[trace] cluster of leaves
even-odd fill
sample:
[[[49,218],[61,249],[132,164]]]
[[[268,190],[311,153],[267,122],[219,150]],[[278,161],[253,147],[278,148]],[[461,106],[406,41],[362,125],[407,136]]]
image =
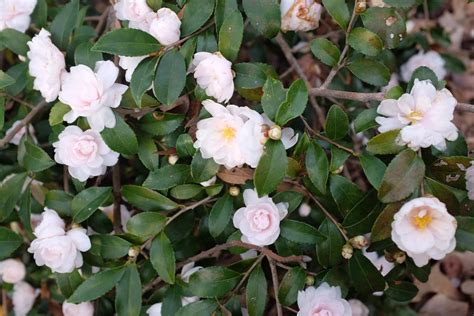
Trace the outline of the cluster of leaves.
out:
[[[398,130],[376,135],[376,102],[363,103],[351,100],[333,104],[323,97],[317,102],[328,111],[321,132],[306,128],[301,119],[313,125],[317,120],[308,102],[310,91],[303,80],[281,82],[278,74],[286,71],[284,56],[272,40],[280,32],[280,8],[277,0],[205,0],[147,1],[151,7],[168,6],[177,12],[184,9],[181,28],[182,42],[164,48],[150,34],[125,27],[100,34],[84,19],[95,11],[75,0],[63,6],[51,6],[40,0],[31,19],[37,28],[46,27],[51,31],[53,43],[66,53],[67,65],[84,64],[93,67],[96,61],[121,56],[150,56],[141,62],[133,74],[129,88],[116,112],[117,125],[101,133],[108,146],[121,154],[119,183],[112,181],[112,172],[83,184],[66,176],[62,181],[63,167],[52,161],[52,144],[63,129],[63,116],[70,108],[60,102],[50,106],[32,121],[38,143],[28,134],[18,147],[8,146],[0,151],[0,180],[13,173],[0,187],[0,257],[5,258],[15,256],[28,263],[28,279],[34,284],[46,283],[53,300],[75,302],[95,300],[99,315],[138,315],[154,302],[163,302],[162,315],[209,315],[214,311],[240,314],[240,295],[245,296],[249,315],[264,315],[274,304],[270,268],[260,257],[240,261],[238,255],[247,249],[230,247],[220,259],[200,255],[203,251],[241,238],[231,221],[234,211],[243,205],[242,196],[228,193],[255,187],[260,195],[270,195],[275,202],[289,202],[289,216],[281,222],[281,234],[271,251],[282,257],[306,255],[313,259],[304,267],[291,263],[278,268],[279,286],[275,292],[281,305],[290,307],[295,304],[298,291],[313,282],[340,286],[344,296],[358,298],[388,315],[410,313],[407,303],[418,293],[412,278],[427,281],[430,267],[417,268],[409,258],[384,277],[358,249],[349,261],[340,255],[347,238],[372,233],[370,250],[390,254],[398,250],[390,238],[390,222],[404,200],[420,196],[420,186],[445,203],[458,220],[457,244],[460,250],[474,250],[474,221],[465,189],[464,169],[471,164],[463,136],[450,144],[445,152],[423,150],[422,156],[396,144]],[[281,141],[268,139],[260,163],[254,171],[245,167],[230,171],[220,168],[213,160],[205,159],[192,147],[195,121],[206,116],[199,103],[207,97],[187,71],[194,53],[199,51],[220,52],[232,62],[239,105],[250,105],[281,126],[292,125],[300,134],[298,145],[287,153]],[[376,92],[389,81],[390,75],[406,57],[413,53],[415,44],[428,45],[425,34],[405,35],[405,14],[420,4],[418,0],[384,1],[392,7],[367,9],[356,13],[354,1],[322,0],[326,11],[346,36],[337,43],[317,34],[309,45],[316,60],[339,71],[329,88],[360,92]],[[91,250],[84,254],[82,273],[51,274],[47,268],[38,268],[27,253],[24,239],[32,240],[31,214],[41,213],[45,206],[53,209],[70,222],[94,229]],[[33,90],[27,62],[18,60],[14,55],[27,56],[29,36],[7,28],[0,33],[0,49],[9,68],[0,72],[0,129],[4,132],[31,111],[28,105],[40,102],[39,93]],[[99,208],[115,201],[126,205],[134,211],[124,234]],[[182,282],[178,269],[196,254],[205,268],[194,274],[188,283]],[[356,151],[355,133],[363,133],[370,139],[366,147]],[[428,69],[421,68],[414,74],[414,78],[427,78],[443,86]],[[301,217],[296,211],[303,201],[312,206],[310,217]],[[181,296],[199,296],[203,300],[181,307]],[[394,99],[411,86],[395,87],[387,93]],[[433,30],[432,38],[446,46],[446,37],[438,30]],[[298,41],[298,34],[290,33],[284,35],[290,44]],[[216,184],[205,187],[199,184],[217,175]],[[357,184],[339,172],[344,168],[353,178],[359,173]],[[384,297],[373,297],[371,293],[387,289]],[[271,54],[276,55],[279,64],[269,65]],[[47,305],[37,307],[37,313],[46,313]],[[170,155],[179,157],[178,163],[170,163]],[[92,267],[100,267],[100,272],[92,274]]]

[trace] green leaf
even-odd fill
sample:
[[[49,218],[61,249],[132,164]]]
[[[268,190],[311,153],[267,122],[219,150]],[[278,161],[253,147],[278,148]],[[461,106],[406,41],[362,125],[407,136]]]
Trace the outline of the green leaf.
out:
[[[46,193],[45,198],[44,205],[49,208],[57,211],[60,216],[71,216],[72,212],[71,205],[73,197],[72,195],[64,191],[60,190],[50,190]]]
[[[348,6],[344,0],[323,0],[322,2],[324,7],[335,21],[341,28],[345,30],[346,29],[350,19],[350,14]]]
[[[214,300],[208,299],[206,300],[201,300],[184,306],[179,309],[175,316],[207,316],[212,315],[214,311],[218,308],[218,303]]]
[[[155,143],[152,138],[146,135],[139,135],[138,140],[138,156],[140,160],[146,168],[152,171],[158,169],[159,165],[159,159],[158,150]]]
[[[236,10],[238,10],[238,7],[237,0],[217,0],[216,3],[215,11],[214,15],[217,33],[220,33],[219,32],[224,21],[227,16],[232,13]]]
[[[398,281],[394,282],[390,282],[388,289],[384,293],[388,297],[394,300],[394,301],[407,303],[411,301],[417,294],[418,290],[417,286],[410,282],[402,281]]]
[[[225,58],[233,62],[238,56],[243,36],[243,32],[244,24],[242,16],[239,10],[235,10],[235,11],[226,16],[224,21],[220,29],[219,34],[219,50]]]
[[[176,149],[177,153],[180,158],[190,157],[194,155],[196,151],[196,150],[193,145],[194,142],[192,138],[189,134],[181,134],[178,138],[176,142]]]
[[[79,273],[77,269],[70,273],[57,273],[53,274],[55,275],[56,282],[61,292],[61,293],[66,299],[70,297],[77,288],[83,281],[83,279]]]
[[[209,217],[209,231],[212,236],[216,238],[223,232],[229,223],[231,219],[234,212],[233,199],[229,194],[225,194],[225,195],[218,199],[212,208]]]
[[[122,277],[118,283],[116,289],[115,306],[118,316],[124,316],[139,315],[141,310],[142,302],[142,294],[140,290],[142,286],[139,273],[135,264],[130,264],[123,273]]]
[[[162,302],[161,314],[164,315],[175,315],[182,306],[181,296],[182,294],[181,288],[177,285],[173,285],[175,286],[169,286],[165,293],[163,297]]]
[[[17,203],[20,198],[21,194],[26,178],[26,173],[19,173],[21,174],[16,174],[7,180],[4,180],[0,185],[0,222],[4,221],[10,215]]]
[[[259,265],[251,272],[246,288],[246,305],[248,310],[249,316],[260,316],[264,315],[267,299],[267,286],[268,288],[266,277],[261,265]]]
[[[0,227],[0,259],[3,259],[8,257],[18,248],[23,244],[23,240],[21,236],[8,229],[5,227]]]
[[[377,218],[372,228],[371,235],[371,241],[374,242],[381,241],[386,239],[391,238],[391,223],[392,225],[394,215],[399,211],[401,207],[401,203],[395,203],[387,205]]]
[[[181,184],[183,185],[178,185],[170,189],[170,194],[173,198],[183,200],[187,200],[192,198],[198,195],[203,189],[204,188],[200,185],[196,184]]]
[[[348,38],[348,42],[351,47],[363,54],[369,56],[376,56],[382,51],[383,47],[383,43],[379,36],[371,31],[367,29],[360,27],[355,27],[351,32]]]
[[[31,217],[32,199],[31,186],[28,186],[24,192],[23,192],[19,202],[18,215],[21,221],[26,234],[30,237],[32,238],[34,237],[33,232],[31,225]]]
[[[47,5],[46,0],[38,0],[35,8],[31,16],[32,20],[36,27],[40,29],[46,25],[47,21],[48,8]]]
[[[427,80],[431,81],[434,86],[438,88],[438,89],[443,87],[439,80],[439,79],[432,69],[429,68],[424,66],[421,66],[416,69],[413,73],[407,86],[407,91],[411,91],[414,85],[415,78],[421,81],[426,80]]]
[[[465,170],[471,166],[471,158],[465,157],[444,157],[437,160],[430,165],[429,169],[429,173],[430,177],[451,187],[454,187],[462,190],[466,190]]]
[[[333,197],[338,207],[341,214],[346,215],[348,211],[362,199],[363,193],[358,186],[353,183],[348,179],[342,176],[336,175],[331,175],[330,182],[330,190]]]
[[[116,123],[114,128],[105,128],[101,133],[102,138],[109,148],[116,152],[120,153],[124,155],[134,155],[138,150],[138,143],[137,138],[134,132],[131,127],[127,124],[121,116],[115,114]]]
[[[366,109],[359,113],[359,114],[354,121],[354,126],[356,134],[372,128],[377,127],[377,122],[376,124],[375,119],[378,115],[376,106],[375,108]]]
[[[168,198],[157,192],[151,190],[147,188],[135,185],[124,185],[122,188],[122,193],[125,200],[135,207],[141,210],[154,212],[155,211],[170,211],[174,210],[178,208],[178,204]]]
[[[450,186],[448,186],[428,177],[424,180],[425,192],[434,196],[438,199],[445,204],[449,212],[453,215],[460,215],[460,205],[458,199]]]
[[[0,98],[0,130],[3,130],[4,125],[5,121],[5,98],[1,97]],[[0,71],[0,78],[1,76],[1,69]],[[0,80],[1,82],[1,78]]]
[[[328,137],[334,140],[339,140],[345,137],[349,130],[349,120],[347,115],[342,108],[335,104],[331,106],[331,107],[328,113],[325,126],[325,130]]]
[[[161,232],[164,228],[166,224],[166,217],[158,213],[154,212],[143,212],[133,216],[127,223],[126,226],[129,233],[137,236],[145,238],[149,238],[154,236]]]
[[[23,91],[30,82],[32,82],[32,78],[28,72],[28,63],[22,62],[12,66],[7,70],[7,74],[14,79],[15,82],[5,88],[7,94],[12,95],[17,95]]]
[[[235,77],[234,81],[237,88],[244,89],[255,89],[263,87],[266,82],[268,76],[266,72],[265,65],[257,63],[239,63],[234,65]]]
[[[38,146],[27,140],[24,143],[25,152],[22,161],[23,166],[29,171],[34,172],[39,172],[47,169],[55,165],[55,163],[43,149]]]
[[[251,24],[257,31],[259,33],[268,38],[272,38],[276,36],[280,30],[281,22],[281,18],[280,7],[278,1],[274,0],[243,0],[242,3],[245,12]]]
[[[172,246],[170,241],[163,231],[161,234],[154,239],[151,246],[150,255],[150,259],[152,264],[154,268],[157,272],[160,277],[167,283],[174,284],[175,280],[176,266],[175,254]]]
[[[94,250],[93,252],[99,255],[103,258],[108,259],[117,259],[127,255],[131,245],[129,242],[117,236],[111,235],[94,235],[90,236],[91,243]]]
[[[388,49],[392,49],[398,46],[404,37],[406,30],[406,23],[402,16],[393,8],[389,8],[371,7],[363,12],[361,15],[363,23],[365,27],[378,35],[385,43]]]
[[[363,81],[369,84],[376,86],[383,86],[387,85],[390,79],[390,70],[383,64],[378,61],[372,59],[361,57],[360,56],[353,59],[347,66],[350,71],[357,77]]]
[[[156,190],[165,190],[173,187],[179,185],[186,183],[190,176],[190,166],[182,164],[177,164],[173,165],[168,165],[150,173],[143,184],[145,187],[150,188]]]
[[[269,76],[263,87],[263,95],[261,99],[261,103],[264,111],[270,120],[274,121],[278,110],[281,104],[285,101],[286,97],[286,93],[282,83],[278,80]]]
[[[215,0],[188,0],[186,6],[183,17],[181,27],[181,36],[187,36],[198,30],[210,18],[214,10]]]
[[[91,187],[82,191],[73,198],[71,206],[72,210],[73,218],[74,222],[79,223],[83,222],[91,216],[104,202],[108,200],[112,191],[112,187]]]
[[[336,173],[340,172],[342,166],[343,168],[346,161],[351,155],[350,153],[346,151],[341,149],[334,145],[330,146],[331,151],[330,172],[332,173]]]
[[[456,216],[457,224],[457,228],[455,236],[456,240],[456,248],[461,251],[474,251],[474,218],[466,216]]]
[[[384,0],[385,3],[390,6],[393,7],[408,8],[417,5],[418,5],[423,1],[417,0]]]
[[[100,37],[92,49],[94,51],[102,52],[114,55],[127,56],[144,56],[160,50],[161,46],[155,38],[146,32],[136,29],[130,29],[120,28],[107,33]]]
[[[365,257],[361,251],[355,251],[352,257],[349,261],[349,270],[352,282],[357,292],[363,295],[368,295],[374,292],[383,291],[385,288],[385,281],[383,277],[376,267]]]
[[[79,10],[79,0],[72,0],[61,8],[58,13],[55,17],[51,24],[50,28],[51,32],[52,40],[56,45],[59,49],[63,50],[67,49],[72,32],[76,26],[77,19]]]
[[[87,301],[91,301],[96,299],[100,297],[109,291],[118,283],[125,271],[125,267],[120,267],[106,270],[94,274],[77,287],[77,288],[68,300],[68,302],[76,304]]]
[[[383,161],[372,155],[368,153],[364,153],[359,157],[361,165],[368,180],[373,187],[378,190],[381,184],[387,167]]]
[[[254,184],[259,196],[267,195],[276,189],[276,188],[285,177],[288,161],[286,155],[286,151],[281,141],[268,140],[265,144],[264,150],[254,174]]]
[[[340,58],[340,51],[338,47],[332,42],[325,38],[317,38],[311,42],[311,50],[314,56],[322,62],[327,65],[332,67],[336,65]]]
[[[104,59],[102,53],[100,52],[92,51],[93,44],[90,42],[84,42],[80,44],[79,44],[76,49],[74,53],[74,60],[76,65],[84,64],[85,65],[92,69],[94,69],[96,64],[96,62],[101,61]]]
[[[55,126],[60,124],[63,122],[63,118],[65,114],[71,111],[71,108],[67,105],[63,103],[58,101],[54,105],[51,109],[49,116],[49,122],[50,126]]]
[[[149,57],[141,61],[135,69],[132,75],[130,83],[130,88],[133,98],[137,104],[141,107],[141,104],[143,96],[151,87],[155,76],[155,72],[159,59],[158,57]]]
[[[368,151],[374,154],[379,154],[383,155],[390,154],[396,154],[402,151],[406,147],[398,145],[397,140],[400,134],[400,130],[392,130],[378,135],[369,140],[367,147]]]
[[[298,243],[307,244],[315,244],[322,241],[326,239],[326,236],[325,236],[311,225],[302,222],[286,219],[288,220],[283,220],[280,224],[281,236],[290,241]]]
[[[378,195],[380,200],[385,203],[390,203],[402,200],[409,196],[412,193],[421,185],[425,172],[425,165],[422,159],[412,149],[407,149],[396,156],[388,166],[379,190],[379,194]]]
[[[309,177],[314,186],[321,192],[324,194],[326,190],[327,181],[329,176],[329,162],[325,152],[321,146],[315,141],[312,141],[308,147],[305,160],[306,169]]]
[[[306,86],[303,80],[299,79],[299,80],[294,81],[288,90],[285,101],[280,105],[276,114],[276,123],[281,126],[285,125],[289,121],[301,115],[304,111],[306,107],[308,100],[308,91]]]
[[[216,163],[213,159],[204,159],[200,151],[198,151],[194,156],[191,163],[191,174],[193,178],[196,183],[200,183],[206,181],[210,179],[216,175],[219,169],[220,165]]]
[[[147,5],[154,11],[158,11],[161,8],[162,4],[162,0],[146,0]]]
[[[177,50],[172,50],[163,56],[158,66],[158,67],[153,85],[153,92],[159,101],[167,105],[173,104],[179,97],[186,83],[186,67],[184,58]]]
[[[306,274],[302,268],[298,267],[294,267],[289,270],[285,275],[282,280],[278,292],[278,296],[280,303],[286,306],[292,305],[296,302],[297,298],[298,291],[302,290],[305,284]]]
[[[382,205],[377,199],[377,191],[372,190],[367,193],[349,210],[342,223],[343,226],[347,233],[351,235],[362,235],[370,232],[373,225],[381,211]]]
[[[301,193],[293,191],[281,191],[283,192],[279,192],[272,197],[272,199],[276,205],[277,204],[283,202],[285,202],[289,204],[288,209],[288,213],[290,213],[294,211],[301,203],[304,197]]]
[[[188,288],[190,293],[197,296],[204,297],[219,297],[225,295],[237,285],[241,278],[240,274],[230,269],[219,266],[212,266],[200,270],[191,275]]]
[[[169,134],[176,130],[180,126],[184,119],[184,115],[171,113],[160,113],[154,112],[155,115],[151,114],[146,115],[140,119],[140,129],[146,132],[155,136],[161,136]]]
[[[16,54],[23,56],[27,56],[27,52],[29,51],[29,47],[27,46],[27,42],[31,41],[31,39],[28,35],[11,28],[6,28],[0,32],[0,41],[1,45],[9,49]]]
[[[319,232],[328,237],[324,240],[316,243],[316,252],[318,261],[322,266],[326,268],[330,267],[335,266],[343,261],[343,258],[341,254],[342,248],[345,243],[345,241],[343,237],[334,223],[329,220],[326,217],[319,227]]]
[[[0,89],[2,89],[6,87],[15,83],[15,79],[14,79],[7,74],[1,70],[0,71]],[[4,100],[3,97],[2,99]]]

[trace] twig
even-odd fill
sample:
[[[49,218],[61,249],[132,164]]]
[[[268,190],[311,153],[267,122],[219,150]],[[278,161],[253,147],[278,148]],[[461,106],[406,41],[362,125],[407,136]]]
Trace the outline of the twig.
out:
[[[287,60],[291,67],[295,70],[298,75],[305,83],[308,89],[311,89],[311,85],[306,75],[293,55],[290,46],[289,46],[281,33],[279,33],[276,38],[276,40],[283,52]],[[313,95],[309,95],[310,102],[316,113],[318,121],[321,127],[325,125],[325,116],[323,111],[318,105],[316,100]]]
[[[69,173],[68,168],[67,166],[63,166],[63,187],[65,192],[68,193],[70,192],[69,179]]]
[[[279,301],[278,292],[279,284],[277,272],[275,264],[272,259],[271,259],[267,257],[270,267],[272,277],[272,281],[274,290],[274,294],[275,298],[277,313],[278,316],[283,316],[282,306],[281,305]]]
[[[208,202],[212,200],[214,198],[211,196],[209,196],[197,202],[183,208],[167,220],[166,225],[168,225],[174,220],[181,215],[188,211],[192,210],[197,207]]]
[[[5,289],[2,289],[2,307],[3,315],[8,315],[8,298],[7,293]]]
[[[113,221],[114,231],[117,235],[123,232],[121,220],[121,188],[120,169],[120,165],[118,161],[117,163],[112,169],[113,194],[114,199],[113,204]]]
[[[0,148],[2,148],[7,145],[12,138],[24,127],[42,110],[45,108],[48,103],[44,100],[39,103],[21,120],[19,124],[15,126],[12,130],[1,139],[0,140]]]
[[[18,97],[9,95],[5,93],[0,93],[0,96],[3,96],[14,101],[26,106],[32,109],[36,106],[19,98]]]
[[[103,28],[107,20],[109,13],[109,12],[111,9],[111,7],[109,5],[100,16],[98,20],[98,22],[95,29],[96,35],[95,39],[96,38],[98,38],[101,34],[101,32],[100,32]]]

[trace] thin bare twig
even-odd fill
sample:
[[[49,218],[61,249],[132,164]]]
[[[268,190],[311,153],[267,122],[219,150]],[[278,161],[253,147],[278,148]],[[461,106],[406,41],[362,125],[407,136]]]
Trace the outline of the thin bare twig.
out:
[[[114,231],[117,235],[123,232],[121,220],[121,190],[120,167],[119,160],[116,165],[112,169],[113,196],[114,197],[113,206],[113,219]]]
[[[187,212],[194,209],[199,206],[211,201],[214,198],[211,196],[209,196],[197,202],[183,208],[167,220],[166,225],[168,225],[174,220],[178,217],[186,212]]]
[[[281,305],[279,301],[278,293],[279,283],[278,279],[277,270],[274,261],[270,258],[267,257],[270,267],[274,291],[277,313],[278,316],[283,316],[282,306]]]

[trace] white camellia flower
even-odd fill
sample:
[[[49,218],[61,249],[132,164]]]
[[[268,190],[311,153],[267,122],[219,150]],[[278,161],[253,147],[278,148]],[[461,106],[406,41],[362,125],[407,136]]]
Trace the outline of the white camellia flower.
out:
[[[0,31],[1,31],[7,28],[11,28],[23,33],[28,29],[31,20],[30,16],[34,10],[38,0],[0,0]]]
[[[399,141],[400,145],[406,145],[415,150],[428,147],[433,146],[440,150],[446,150],[446,140],[453,141],[457,139],[458,133],[456,126],[452,122],[455,108],[457,101],[448,89],[443,89],[438,92],[429,80],[421,81],[416,79],[410,94],[406,93],[401,96],[398,100],[390,99],[382,101],[377,110],[381,116],[376,118],[376,122],[380,124],[379,131],[382,132],[393,130],[401,129]]]
[[[148,56],[136,56],[131,57],[125,56],[119,56],[119,66],[126,71],[125,76],[126,81],[130,83],[133,73],[141,61],[148,57]]]
[[[444,79],[447,74],[445,67],[445,62],[441,55],[435,51],[430,51],[425,53],[421,52],[411,57],[405,64],[401,66],[401,75],[402,79],[406,82],[410,81],[411,78],[416,69],[423,66],[430,68],[434,72],[438,78],[440,80]]]
[[[280,232],[280,221],[288,214],[288,203],[284,202],[275,204],[271,198],[267,196],[259,197],[255,191],[251,189],[246,189],[243,194],[245,206],[236,211],[233,218],[233,225],[242,232],[242,241],[259,246],[264,246],[273,244],[279,236]]]
[[[13,137],[9,142],[10,143],[18,146],[20,143],[27,130],[26,126],[23,126]],[[9,134],[19,123],[20,125],[20,121],[17,121],[13,123],[13,124],[6,132],[6,134]],[[28,125],[28,131],[31,136],[35,139],[34,136],[35,131],[32,125]]]
[[[128,88],[126,85],[115,83],[120,70],[110,61],[100,61],[96,63],[95,71],[84,65],[75,66],[70,68],[70,72],[65,75],[59,95],[59,100],[71,107],[71,111],[64,115],[64,120],[71,124],[79,117],[85,117],[92,129],[100,132],[106,127],[111,128],[115,127],[116,121],[115,116],[111,108],[117,108],[122,100],[122,96]]]
[[[322,283],[318,288],[310,287],[303,291],[299,291],[298,294],[297,301],[299,309],[297,316],[324,316],[328,315],[337,316],[352,316],[350,304],[341,296],[341,290],[339,286],[333,287],[326,283]]]
[[[180,34],[181,21],[175,12],[168,8],[161,8],[155,13],[148,15],[149,30],[147,31],[154,37],[163,45],[170,45],[180,40]]]
[[[147,5],[146,0],[118,0],[114,6],[116,13],[117,18],[121,20],[126,20],[130,21],[130,27],[135,28],[135,26],[145,20],[148,13],[153,13],[152,9]]]
[[[392,224],[392,239],[399,248],[407,253],[414,261],[417,266],[421,267],[427,264],[431,258],[436,260],[440,260],[455,249],[456,241],[454,237],[457,225],[456,219],[448,213],[445,204],[434,197],[420,197],[412,200],[404,204],[400,210],[394,216],[394,220]]]
[[[80,181],[85,181],[89,178],[105,174],[106,170],[108,166],[114,166],[118,160],[119,154],[111,150],[105,143],[99,133],[93,130],[82,131],[78,126],[68,126],[59,134],[57,142],[53,143],[55,150],[55,161],[68,166],[68,171],[72,176]]]
[[[466,171],[465,177],[466,181],[466,188],[468,192],[468,196],[470,200],[474,200],[474,161],[471,161],[471,165]]]
[[[351,299],[347,302],[349,302],[351,308],[352,314],[352,316],[369,316],[370,312],[368,308],[364,303],[359,300],[355,299]]]
[[[189,283],[189,278],[190,280],[191,275],[202,269],[204,267],[199,266],[195,266],[195,262],[191,262],[185,265],[184,265],[181,271],[181,278],[185,283]],[[190,304],[199,300],[199,297],[195,296],[191,297],[182,297],[181,301],[183,306]]]
[[[41,92],[41,94],[47,102],[52,102],[57,98],[60,90],[62,76],[66,72],[65,67],[66,65],[64,56],[61,52],[51,41],[49,32],[43,29],[27,43],[29,50],[27,54],[30,61],[29,64],[29,72],[31,76],[35,77],[33,88]]]
[[[156,303],[149,307],[146,312],[149,316],[161,316],[162,303]]]
[[[91,301],[85,302],[78,304],[68,303],[70,302],[65,301],[62,306],[62,311],[64,315],[65,316],[93,316],[94,314],[94,306]]]
[[[233,79],[234,75],[231,68],[233,64],[220,54],[220,52],[211,53],[205,52],[199,52],[194,55],[191,67],[190,72],[194,72],[194,76],[200,88],[204,89],[207,95],[214,98],[219,102],[228,102],[234,93],[234,86]]]
[[[39,226],[35,228],[34,233],[37,238],[32,241],[28,251],[34,255],[35,262],[39,266],[47,265],[53,272],[64,273],[71,273],[75,268],[82,267],[83,261],[81,252],[88,251],[91,247],[91,243],[85,229],[81,228],[74,228],[66,232],[64,228],[65,223],[54,210],[46,208],[42,215],[43,219]]]
[[[0,262],[0,273],[1,279],[5,282],[14,284],[24,279],[26,272],[25,265],[20,260],[12,259],[7,259]]]
[[[12,297],[13,309],[16,316],[26,316],[33,306],[37,296],[38,296],[39,292],[40,291],[36,290],[29,284],[26,282],[22,281],[15,284],[13,288],[13,293]]]
[[[316,29],[319,25],[322,11],[322,6],[314,0],[282,0],[280,5],[281,17],[281,29],[284,31],[308,31]]]

